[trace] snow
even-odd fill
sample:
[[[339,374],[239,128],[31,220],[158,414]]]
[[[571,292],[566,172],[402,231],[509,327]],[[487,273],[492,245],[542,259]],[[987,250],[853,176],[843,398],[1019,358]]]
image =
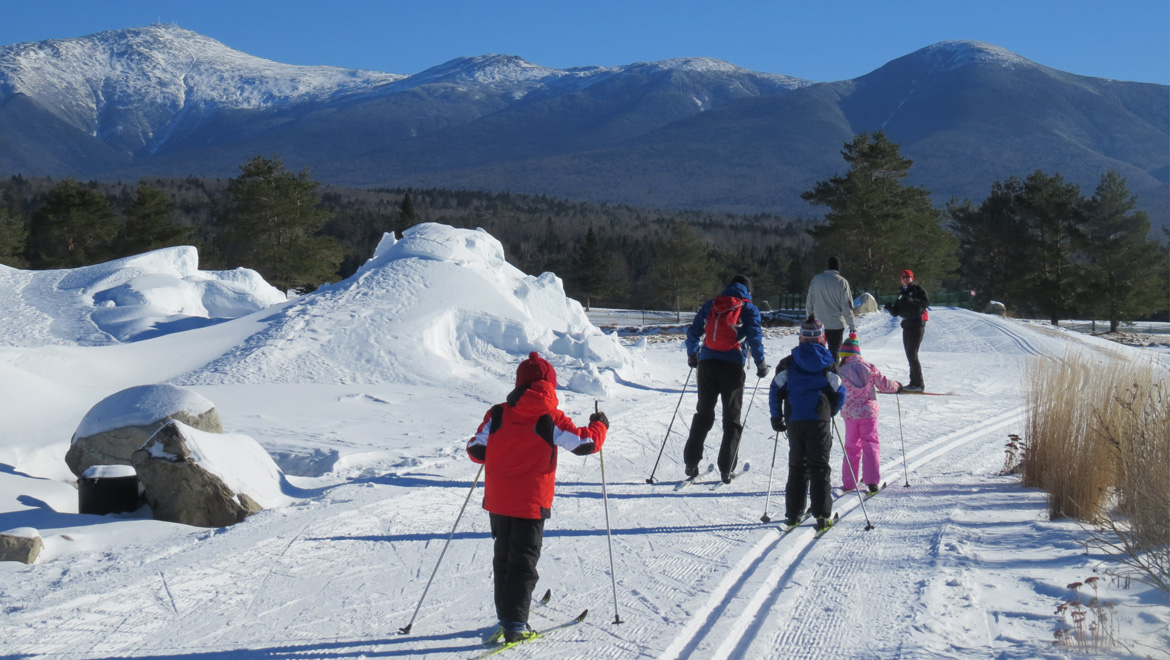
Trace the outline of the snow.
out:
[[[88,468],[83,472],[82,477],[88,479],[100,479],[123,478],[133,477],[137,474],[135,470],[132,466],[124,465],[95,465]]]
[[[1089,532],[1073,521],[1047,519],[1045,495],[999,473],[1008,433],[1023,433],[1022,367],[1027,361],[1079,351],[1156,360],[1170,367],[1170,352],[1118,345],[1097,337],[958,309],[934,308],[921,352],[927,386],[958,397],[881,397],[882,474],[889,487],[863,504],[851,493],[833,503],[841,522],[817,541],[808,525],[782,537],[760,514],[781,518],[786,470],[782,446],[776,466],[763,389],[748,374],[750,408],[739,459],[754,466],[729,486],[711,492],[712,475],[677,493],[683,443],[696,399],[679,335],[659,334],[624,340],[600,332],[552,274],[527,276],[504,263],[499,242],[482,232],[426,224],[379,246],[376,256],[349,280],[236,319],[132,342],[92,340],[92,307],[28,281],[0,330],[0,529],[23,528],[41,536],[46,547],[34,565],[0,562],[0,634],[6,653],[22,657],[153,657],[174,655],[469,658],[481,652],[480,638],[492,630],[491,539],[476,469],[462,449],[487,409],[511,390],[516,364],[537,349],[557,367],[561,408],[580,422],[599,404],[612,424],[603,459],[561,454],[554,516],[547,523],[538,590],[552,589],[553,600],[532,610],[534,628],[550,628],[589,608],[586,622],[510,652],[518,658],[1071,658],[1051,643],[1057,605],[1108,559],[1083,549]],[[100,516],[77,514],[77,494],[63,460],[70,435],[94,403],[128,386],[163,382],[181,385],[216,404],[227,434],[184,431],[201,457],[237,483],[265,483],[272,507],[228,528],[209,530],[150,520],[148,511]],[[1162,594],[1102,579],[1100,597],[1114,603],[1123,657],[1158,655],[1170,646],[1170,608]],[[873,313],[857,320],[865,358],[896,379],[906,368],[896,319]],[[768,328],[764,342],[770,365],[797,344],[792,329]],[[116,271],[67,271],[82,293]],[[157,305],[178,304],[178,288],[139,287]],[[411,620],[440,554],[444,557],[408,635],[395,634]],[[715,431],[707,440],[708,461],[718,449]],[[665,441],[653,484],[646,483]]]
[[[83,417],[74,435],[74,439],[87,437],[115,429],[131,426],[145,426],[180,412],[196,418],[213,408],[214,404],[201,395],[167,383],[131,387],[111,395],[100,401]]]
[[[235,493],[245,493],[265,508],[288,505],[295,499],[284,492],[285,477],[273,460],[255,440],[245,435],[212,433],[198,430],[179,422],[173,422],[186,443],[190,460],[208,472],[217,476]],[[146,444],[153,457],[176,460],[161,451],[161,443],[151,443]]]

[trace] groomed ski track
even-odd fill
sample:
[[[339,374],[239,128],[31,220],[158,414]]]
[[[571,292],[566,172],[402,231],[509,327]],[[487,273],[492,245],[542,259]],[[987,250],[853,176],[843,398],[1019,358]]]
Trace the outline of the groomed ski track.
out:
[[[890,485],[864,505],[874,529],[868,532],[856,494],[848,492],[833,504],[842,519],[815,542],[811,523],[781,537],[787,452],[782,434],[773,477],[769,524],[761,523],[775,435],[768,426],[767,381],[762,383],[746,427],[739,459],[752,469],[716,492],[699,486],[718,477],[705,473],[696,484],[677,492],[682,448],[695,403],[693,383],[685,395],[656,476],[660,483],[646,484],[688,371],[679,341],[649,344],[641,388],[623,388],[602,406],[614,424],[604,453],[621,626],[615,623],[597,457],[561,456],[554,516],[547,524],[537,593],[552,589],[552,603],[533,609],[532,626],[555,625],[588,607],[589,620],[558,636],[509,650],[502,657],[577,660],[640,658],[678,659],[1023,658],[1036,647],[1016,644],[1007,620],[1031,615],[984,605],[994,588],[978,566],[1027,549],[1027,540],[1000,534],[1001,524],[1036,524],[1039,495],[1021,490],[1016,477],[998,477],[1008,433],[1023,433],[1022,360],[1065,352],[1069,341],[1016,322],[957,310],[935,311],[922,350],[927,383],[960,396],[881,399],[882,478]],[[409,635],[396,634],[410,619],[476,472],[461,448],[492,395],[452,400],[472,423],[433,421],[444,447],[435,454],[312,491],[298,505],[264,512],[235,527],[203,531],[166,546],[146,538],[109,553],[102,565],[73,570],[66,558],[30,568],[26,578],[5,588],[15,606],[0,610],[0,638],[11,658],[123,658],[469,658],[482,651],[482,640],[494,627],[491,586],[491,540],[478,486]],[[877,314],[861,319],[862,353],[892,378],[904,379],[906,368],[897,322]],[[769,332],[765,344],[771,365],[797,342],[791,334]],[[577,419],[593,411],[593,398],[565,392],[562,407]],[[718,451],[718,422],[707,441],[705,466]],[[839,484],[841,451],[834,436],[833,479]],[[970,508],[968,495],[977,492],[986,512]],[[949,627],[936,627],[942,601]],[[83,531],[71,542],[86,543]]]

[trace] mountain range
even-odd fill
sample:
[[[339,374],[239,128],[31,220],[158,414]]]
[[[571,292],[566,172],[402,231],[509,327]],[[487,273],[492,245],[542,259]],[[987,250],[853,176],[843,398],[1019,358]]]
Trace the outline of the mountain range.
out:
[[[507,191],[630,205],[816,217],[822,212],[798,198],[817,181],[846,171],[841,148],[859,132],[882,130],[914,161],[910,183],[928,188],[940,206],[953,197],[982,201],[994,181],[1041,170],[1079,184],[1087,197],[1107,169],[1120,172],[1155,224],[1170,225],[1170,86],[1081,76],[1046,67],[991,44],[953,40],[922,48],[851,81],[820,82],[750,71],[713,58],[685,58],[613,67],[546,68],[510,55],[457,58],[414,75],[282,64],[244,54],[198,33],[170,25],[152,25],[75,38],[0,46],[0,174],[132,180],[144,176],[235,176],[239,166],[256,155],[279,155],[292,170],[309,167],[314,179],[341,186],[434,187]]]

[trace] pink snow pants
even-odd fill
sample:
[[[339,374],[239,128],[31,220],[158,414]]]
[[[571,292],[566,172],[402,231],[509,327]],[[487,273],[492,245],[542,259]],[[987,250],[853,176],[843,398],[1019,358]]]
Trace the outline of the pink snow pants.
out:
[[[864,484],[880,484],[880,451],[877,418],[844,419],[846,431],[845,444],[845,457],[842,464],[842,475],[843,487],[847,490],[852,490],[858,485],[854,483],[854,475],[859,476]],[[859,462],[864,464],[859,473]]]

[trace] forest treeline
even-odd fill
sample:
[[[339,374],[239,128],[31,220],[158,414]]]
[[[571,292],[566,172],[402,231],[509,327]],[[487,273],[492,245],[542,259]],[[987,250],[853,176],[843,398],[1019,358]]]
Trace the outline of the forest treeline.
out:
[[[751,277],[757,300],[802,293],[830,254],[838,257],[854,291],[893,292],[901,269],[911,268],[927,290],[972,290],[976,305],[1000,300],[1015,314],[1057,320],[1076,317],[1108,319],[1112,325],[1167,311],[1170,261],[1120,174],[1106,171],[1089,197],[1059,175],[1040,172],[995,182],[984,201],[953,200],[943,209],[934,208],[928,190],[904,183],[912,164],[882,132],[860,134],[844,145],[845,173],[818,182],[801,196],[824,220],[653,209],[562,200],[545,196],[431,189],[356,189],[327,186],[313,180],[309,171],[289,172],[278,156],[252,158],[233,179],[146,179],[132,184],[13,176],[0,182],[0,263],[25,269],[72,268],[179,244],[198,246],[203,270],[251,267],[280,289],[307,291],[352,274],[370,255],[385,232],[400,233],[421,221],[484,229],[502,242],[507,260],[526,273],[554,272],[564,279],[566,292],[586,305],[655,309],[692,309],[737,273]]]

